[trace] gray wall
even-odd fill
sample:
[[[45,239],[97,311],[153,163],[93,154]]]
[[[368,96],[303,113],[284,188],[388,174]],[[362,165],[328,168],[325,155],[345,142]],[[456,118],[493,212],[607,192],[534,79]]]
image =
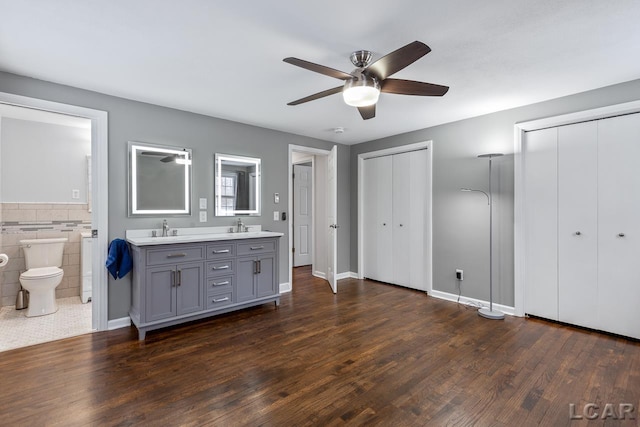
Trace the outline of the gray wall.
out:
[[[126,229],[155,228],[161,224],[162,218],[127,218],[127,141],[131,140],[191,148],[193,152],[193,216],[168,218],[171,227],[183,227],[233,225],[233,218],[212,218],[213,201],[214,153],[219,152],[261,158],[263,171],[263,216],[242,219],[247,225],[261,224],[264,229],[285,233],[280,246],[280,282],[286,282],[288,275],[288,231],[285,222],[273,222],[271,212],[285,210],[288,203],[288,183],[287,179],[288,145],[293,144],[329,150],[334,143],[290,134],[124,99],[70,87],[0,72],[0,91],[100,110],[108,111],[109,170],[109,240],[124,236]],[[350,237],[349,224],[350,214],[349,179],[350,146],[338,145],[338,220],[341,225],[338,241],[338,272],[349,271]],[[109,277],[109,320],[127,316],[130,303],[130,277],[115,281]],[[198,223],[198,200],[201,196],[208,198],[209,220],[205,223]],[[276,192],[280,193],[280,204],[274,205],[272,195]]]
[[[1,142],[3,155],[0,168],[3,202],[48,202],[87,203],[87,155],[91,154],[91,130],[55,124],[29,121],[4,117],[1,126],[2,138]],[[79,190],[79,199],[72,199],[73,189]],[[55,177],[55,179],[48,179],[43,177]]]
[[[636,100],[640,99],[640,79],[629,82],[544,102],[360,144],[351,147],[351,270],[357,269],[357,156],[361,153],[433,139],[433,286],[436,290],[457,294],[458,289],[454,274],[456,268],[463,268],[465,273],[461,291],[464,296],[489,300],[488,209],[485,196],[478,193],[461,193],[458,188],[467,187],[488,190],[488,160],[475,158],[480,153],[501,152],[509,155],[494,160],[494,301],[511,306],[514,304],[514,242],[513,167],[514,123],[527,121]]]

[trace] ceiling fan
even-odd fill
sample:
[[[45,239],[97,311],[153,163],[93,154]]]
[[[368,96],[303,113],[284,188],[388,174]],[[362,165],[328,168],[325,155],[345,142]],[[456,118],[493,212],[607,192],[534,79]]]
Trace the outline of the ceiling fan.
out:
[[[344,85],[323,91],[291,102],[286,105],[297,105],[342,92],[344,101],[349,105],[357,107],[363,119],[366,120],[375,117],[375,108],[380,92],[405,95],[428,96],[442,96],[447,93],[450,87],[430,83],[398,79],[392,79],[388,77],[410,65],[431,51],[427,45],[417,40],[388,54],[369,65],[373,56],[370,51],[362,50],[354,52],[350,55],[350,60],[357,68],[350,73],[344,72],[293,57],[283,58],[284,62],[312,71],[345,81]]]

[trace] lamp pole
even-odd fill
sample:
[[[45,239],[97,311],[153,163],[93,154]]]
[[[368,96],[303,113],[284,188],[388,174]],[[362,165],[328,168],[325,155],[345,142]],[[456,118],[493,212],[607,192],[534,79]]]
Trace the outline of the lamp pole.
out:
[[[492,158],[503,156],[503,153],[490,153],[488,154],[482,154],[477,157],[480,158],[489,158],[489,193],[483,192],[485,191],[464,188],[460,191],[471,191],[480,192],[487,196],[490,213],[489,218],[489,250],[490,260],[489,264],[490,286],[489,309],[485,308],[481,308],[478,310],[478,314],[483,317],[494,320],[504,319],[504,313],[493,309],[493,264],[492,260],[493,238],[493,234],[492,227],[493,229],[492,212],[493,208],[492,191]]]

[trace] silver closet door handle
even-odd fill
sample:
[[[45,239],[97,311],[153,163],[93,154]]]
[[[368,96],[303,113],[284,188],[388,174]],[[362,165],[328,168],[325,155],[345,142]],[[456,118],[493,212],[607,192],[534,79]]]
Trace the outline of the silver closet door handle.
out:
[[[624,233],[620,233],[619,232],[618,237],[625,237],[625,234]]]
[[[576,236],[580,236],[582,233],[580,231],[576,231],[575,234]]]

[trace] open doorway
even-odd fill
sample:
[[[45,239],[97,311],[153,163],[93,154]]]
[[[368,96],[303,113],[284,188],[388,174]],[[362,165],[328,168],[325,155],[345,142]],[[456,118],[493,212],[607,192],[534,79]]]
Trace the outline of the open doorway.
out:
[[[107,144],[106,131],[106,113],[98,111],[4,93],[0,93],[0,159],[3,186],[0,194],[2,231],[0,235],[0,252],[9,254],[9,263],[0,271],[2,312],[3,327],[17,328],[16,339],[4,340],[14,348],[107,328],[106,270],[101,267],[106,255],[107,222],[106,161]],[[61,268],[64,272],[60,284],[56,286],[55,293],[58,311],[40,316],[24,316],[28,309],[18,310],[18,300],[27,305],[27,301],[17,298],[20,288],[20,274],[26,270],[21,240],[38,239],[56,239],[60,237],[66,238]],[[19,331],[26,326],[34,326],[38,334],[27,334]],[[92,231],[100,229],[104,235],[92,238]],[[41,341],[23,342],[26,336]]]
[[[336,191],[330,191],[336,182],[336,147],[330,151],[301,146],[289,145],[289,212],[293,213],[289,217],[289,285],[293,286],[293,268],[305,266],[312,275],[328,281],[333,292],[338,292],[335,277],[336,264],[335,247],[337,228],[335,224],[336,198]]]

